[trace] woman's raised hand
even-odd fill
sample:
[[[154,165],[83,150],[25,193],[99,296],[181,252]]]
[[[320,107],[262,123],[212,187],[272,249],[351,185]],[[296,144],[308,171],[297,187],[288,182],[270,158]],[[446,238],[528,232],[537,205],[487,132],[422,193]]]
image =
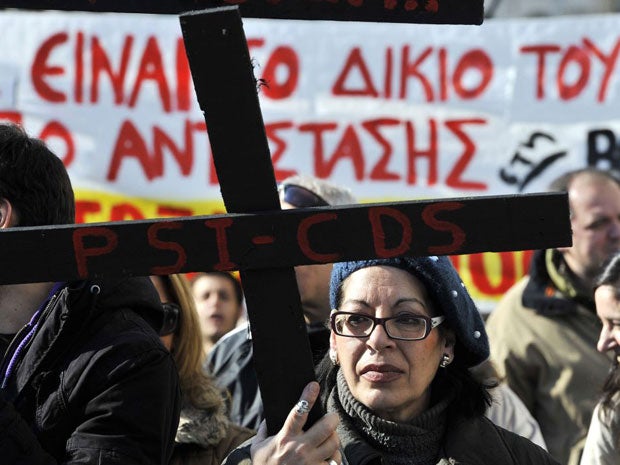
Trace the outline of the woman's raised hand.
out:
[[[339,419],[337,413],[329,413],[324,416],[305,432],[303,428],[308,418],[308,413],[318,398],[319,390],[319,384],[313,381],[306,385],[299,402],[293,408],[287,417],[281,430],[274,436],[267,437],[267,431],[266,422],[262,422],[251,446],[252,464],[257,465],[327,465],[338,465],[342,462],[339,448],[340,442],[336,433],[336,429]]]

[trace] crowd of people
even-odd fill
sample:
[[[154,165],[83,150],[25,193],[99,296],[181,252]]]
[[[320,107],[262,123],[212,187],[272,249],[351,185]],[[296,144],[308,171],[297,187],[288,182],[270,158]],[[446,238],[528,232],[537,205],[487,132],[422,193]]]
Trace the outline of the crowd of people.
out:
[[[611,173],[590,168],[585,168],[562,175],[550,185],[551,190],[568,192],[573,243],[571,247],[536,251],[532,259],[528,276],[508,291],[491,313],[486,324],[491,343],[491,353],[500,374],[525,403],[538,422],[549,451],[562,463],[577,464],[583,448],[583,444],[598,395],[595,385],[601,387],[610,365],[610,357],[596,350],[596,342],[601,330],[601,324],[595,310],[593,287],[607,260],[620,250],[620,183]]]
[[[266,464],[314,463],[343,464],[542,464],[585,465],[620,464],[620,180],[611,172],[589,167],[562,174],[548,188],[567,192],[573,241],[571,247],[535,251],[527,276],[508,290],[485,322],[448,256],[398,257],[295,267],[295,273],[318,381],[307,384],[279,432],[267,433],[258,381],[254,370],[252,332],[245,313],[242,283],[236,275],[219,272],[0,286],[0,348],[3,352],[0,394],[0,462],[10,464]],[[72,224],[76,219],[70,179],[61,161],[41,142],[14,125],[0,125],[0,228]],[[323,207],[354,204],[356,199],[348,189],[312,177],[295,175],[278,184],[282,209]],[[325,416],[307,426],[308,412],[318,402]]]

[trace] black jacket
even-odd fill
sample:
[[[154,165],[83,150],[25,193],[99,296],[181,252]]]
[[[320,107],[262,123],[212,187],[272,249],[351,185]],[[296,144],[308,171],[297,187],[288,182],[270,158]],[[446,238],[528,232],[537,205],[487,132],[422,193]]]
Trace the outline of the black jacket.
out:
[[[466,420],[462,418],[451,423],[444,439],[444,445],[437,460],[444,459],[444,464],[477,465],[559,465],[546,451],[524,438],[495,425],[484,416]],[[342,465],[382,465],[387,463],[380,454],[366,443],[360,441],[342,445],[345,457]]]
[[[52,297],[41,315],[36,332],[19,357],[15,356],[19,333],[5,354],[0,375],[4,375],[10,362],[15,365],[0,398],[0,463],[8,465],[19,464],[35,465],[60,463],[81,464],[166,465],[172,453],[180,406],[178,377],[172,357],[161,343],[155,329],[161,313],[158,296],[148,278],[134,278],[118,281],[70,283]]]
[[[477,417],[470,419],[458,418],[449,423],[444,439],[444,444],[437,459],[438,464],[445,465],[560,465],[547,452],[527,439],[495,425],[485,417]],[[388,461],[378,452],[365,442],[361,440],[341,443],[342,465],[389,465]],[[229,455],[223,465],[251,465],[250,448],[252,442],[248,440]]]

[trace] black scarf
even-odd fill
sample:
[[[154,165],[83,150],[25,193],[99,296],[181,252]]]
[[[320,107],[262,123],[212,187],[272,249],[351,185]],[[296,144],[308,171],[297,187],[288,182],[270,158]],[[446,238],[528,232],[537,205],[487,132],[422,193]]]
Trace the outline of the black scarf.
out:
[[[346,453],[348,444],[357,443],[361,440],[369,445],[383,457],[383,462],[395,465],[436,465],[446,428],[447,408],[454,398],[454,392],[450,391],[427,410],[407,423],[399,423],[383,419],[377,416],[369,409],[354,398],[349,389],[341,370],[338,371],[336,387],[331,393],[328,403],[328,410],[339,412],[341,423],[338,428],[338,433]]]

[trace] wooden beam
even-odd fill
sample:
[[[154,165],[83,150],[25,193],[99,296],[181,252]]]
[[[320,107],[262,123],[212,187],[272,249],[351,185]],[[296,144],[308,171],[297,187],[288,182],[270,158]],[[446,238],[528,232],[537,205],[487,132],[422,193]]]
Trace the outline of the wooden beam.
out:
[[[48,10],[165,14],[177,14],[194,10],[224,6],[239,5],[242,17],[285,19],[355,21],[409,23],[458,24],[481,24],[484,16],[483,0],[293,0],[109,0],[3,0],[2,7],[29,10]]]
[[[0,232],[0,262],[11,265],[0,268],[0,284],[91,278],[176,273],[212,270],[260,270],[376,257],[467,254],[489,251],[522,250],[571,246],[571,233],[567,196],[564,192],[535,194],[479,197],[373,204],[263,212],[251,214],[234,214],[29,228],[10,228]]]
[[[237,213],[280,210],[275,177],[258,97],[257,84],[238,7],[223,7],[180,15],[180,22],[197,98],[204,115],[223,200],[228,212]],[[294,270],[290,265],[279,266],[270,260],[268,267],[258,272],[248,268],[240,271],[252,334],[253,359],[263,402],[263,411],[269,432],[274,435],[281,427],[304,386],[315,378],[313,361]],[[309,424],[314,423],[323,413],[317,402],[310,413]],[[268,230],[260,233],[263,241],[254,242],[257,246],[272,236]],[[240,250],[248,251],[248,244]]]

